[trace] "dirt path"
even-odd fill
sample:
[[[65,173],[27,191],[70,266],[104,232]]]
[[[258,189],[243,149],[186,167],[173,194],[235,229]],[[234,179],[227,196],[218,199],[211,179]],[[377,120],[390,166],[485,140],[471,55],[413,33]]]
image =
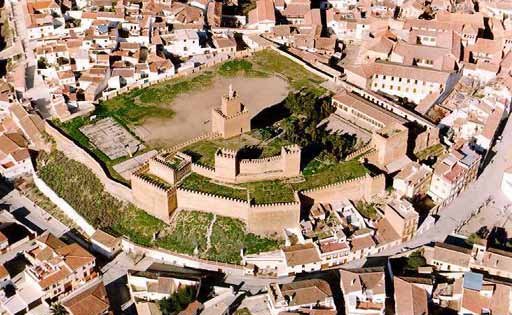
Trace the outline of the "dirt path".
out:
[[[288,83],[281,78],[275,76],[266,78],[249,78],[245,77],[223,78],[219,78],[214,81],[212,86],[197,92],[184,94],[178,97],[170,105],[177,115],[171,119],[148,119],[142,126],[135,128],[136,133],[150,145],[163,146],[171,146],[185,141],[210,131],[210,117],[212,108],[220,106],[222,95],[226,94],[230,83],[238,93],[243,103],[247,105],[252,117],[253,117],[263,109],[278,103],[282,101],[288,94]]]
[[[207,243],[206,248],[204,252],[207,253],[211,247],[211,236],[213,231],[213,227],[216,221],[217,217],[217,215],[215,214],[213,214],[213,218],[208,227],[206,235],[206,241]]]

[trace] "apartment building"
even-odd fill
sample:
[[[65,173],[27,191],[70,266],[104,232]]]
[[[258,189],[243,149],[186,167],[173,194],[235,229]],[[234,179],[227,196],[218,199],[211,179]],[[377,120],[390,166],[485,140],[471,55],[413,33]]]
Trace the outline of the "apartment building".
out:
[[[336,114],[342,118],[351,122],[364,129],[372,131],[376,131],[394,123],[401,124],[406,121],[401,118],[391,113],[352,93],[340,93],[332,97],[332,105],[336,107]]]
[[[393,228],[401,237],[403,242],[410,240],[414,235],[417,229],[419,219],[419,215],[415,210],[411,203],[404,199],[394,200],[384,205],[382,208],[385,217],[390,223]]]
[[[459,149],[455,149],[442,159],[435,165],[431,183],[428,193],[435,203],[451,202],[458,194],[464,190],[467,185],[476,179],[477,174],[481,158],[477,153],[470,149],[468,145],[466,144]]]
[[[398,173],[393,179],[393,187],[400,195],[408,198],[412,198],[416,196],[420,196],[426,194],[429,188],[433,170],[425,164],[420,164],[416,162],[411,162]]]
[[[447,94],[453,87],[457,81],[458,77],[456,72],[441,71],[436,69],[407,65],[385,61],[378,60],[372,63],[364,65],[350,65],[344,68],[347,75],[347,81],[361,88],[370,90],[406,99],[418,104],[432,93],[442,93]]]

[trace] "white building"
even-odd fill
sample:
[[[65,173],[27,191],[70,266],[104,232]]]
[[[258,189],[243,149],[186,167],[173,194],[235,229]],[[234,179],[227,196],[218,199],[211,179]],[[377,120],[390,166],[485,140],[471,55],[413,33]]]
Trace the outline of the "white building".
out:
[[[203,49],[200,44],[199,37],[197,31],[188,29],[177,29],[173,34],[160,36],[166,43],[164,47],[166,51],[172,54],[183,57],[195,55],[203,53]]]

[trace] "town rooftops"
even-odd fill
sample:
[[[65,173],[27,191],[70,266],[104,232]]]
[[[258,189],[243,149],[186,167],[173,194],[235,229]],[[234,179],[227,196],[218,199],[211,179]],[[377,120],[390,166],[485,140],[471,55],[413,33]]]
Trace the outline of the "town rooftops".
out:
[[[332,293],[329,284],[325,280],[317,279],[309,279],[311,280],[298,281],[286,284],[281,285],[280,289],[283,296],[285,297],[289,297],[289,306],[302,305],[312,304],[323,301],[328,298],[332,297]]]
[[[344,93],[339,93],[333,96],[333,100],[346,106],[351,107],[364,114],[378,121],[385,126],[395,123],[401,124],[401,123],[405,122],[402,118],[381,108],[362,98],[352,93],[342,92]]]
[[[353,292],[357,292],[365,290],[367,291],[371,291],[373,295],[380,294],[385,294],[385,275],[383,270],[377,269],[352,269],[348,270],[344,269],[340,269],[341,286],[344,294],[348,294]]]
[[[68,299],[61,304],[73,315],[100,315],[104,314],[110,308],[110,304],[105,287],[102,282],[100,282],[87,289]]]
[[[320,262],[321,260],[319,253],[319,251],[316,246],[312,243],[307,243],[305,244],[298,244],[283,248],[283,250],[288,266],[303,265],[313,263]]]
[[[250,11],[248,16],[250,25],[251,24],[266,22],[275,22],[275,17],[274,4],[272,0],[256,0],[256,8]]]
[[[395,297],[395,315],[421,315],[428,314],[428,296],[426,290],[412,283],[410,283],[398,277],[393,278],[394,283]]]

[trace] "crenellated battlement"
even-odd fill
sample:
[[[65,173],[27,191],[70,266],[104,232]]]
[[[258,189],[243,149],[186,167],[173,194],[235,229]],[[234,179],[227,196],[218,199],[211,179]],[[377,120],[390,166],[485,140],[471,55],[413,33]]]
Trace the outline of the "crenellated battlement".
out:
[[[292,144],[292,145],[283,146],[282,149],[282,155],[295,154],[301,154],[301,148],[300,146],[296,144]]]
[[[132,174],[132,187],[133,185],[133,180],[135,179],[141,181],[146,184],[158,190],[160,190],[164,192],[171,192],[171,191],[176,188],[170,184],[166,183],[164,183],[149,176],[147,176],[147,173],[136,173]]]
[[[342,181],[327,185],[321,186],[306,190],[302,191],[302,193],[307,193],[336,188],[340,186],[350,183],[366,180],[367,178],[371,178],[371,176],[367,174],[366,175],[359,177],[354,178],[347,180]]]
[[[250,121],[250,114],[247,108],[241,103],[237,94],[230,85],[229,93],[221,98],[221,106],[218,108],[212,108],[211,114],[212,128],[212,132],[219,133],[224,138],[230,138],[242,134],[251,130]]]
[[[218,148],[215,154],[217,158],[218,157],[219,157],[231,159],[236,159],[237,157],[238,151],[236,150],[224,148]]]
[[[259,163],[266,163],[276,161],[281,161],[282,157],[281,155],[276,155],[278,156],[266,157],[268,158],[252,159],[242,159],[240,160],[240,164]]]
[[[204,192],[198,191],[183,188],[179,187],[181,188],[177,188],[177,191],[192,193],[196,194],[210,198],[216,198],[214,199],[224,200],[232,202],[237,202],[248,206],[249,202],[246,200],[239,199],[227,197],[222,196]],[[208,207],[212,205],[204,205]]]

